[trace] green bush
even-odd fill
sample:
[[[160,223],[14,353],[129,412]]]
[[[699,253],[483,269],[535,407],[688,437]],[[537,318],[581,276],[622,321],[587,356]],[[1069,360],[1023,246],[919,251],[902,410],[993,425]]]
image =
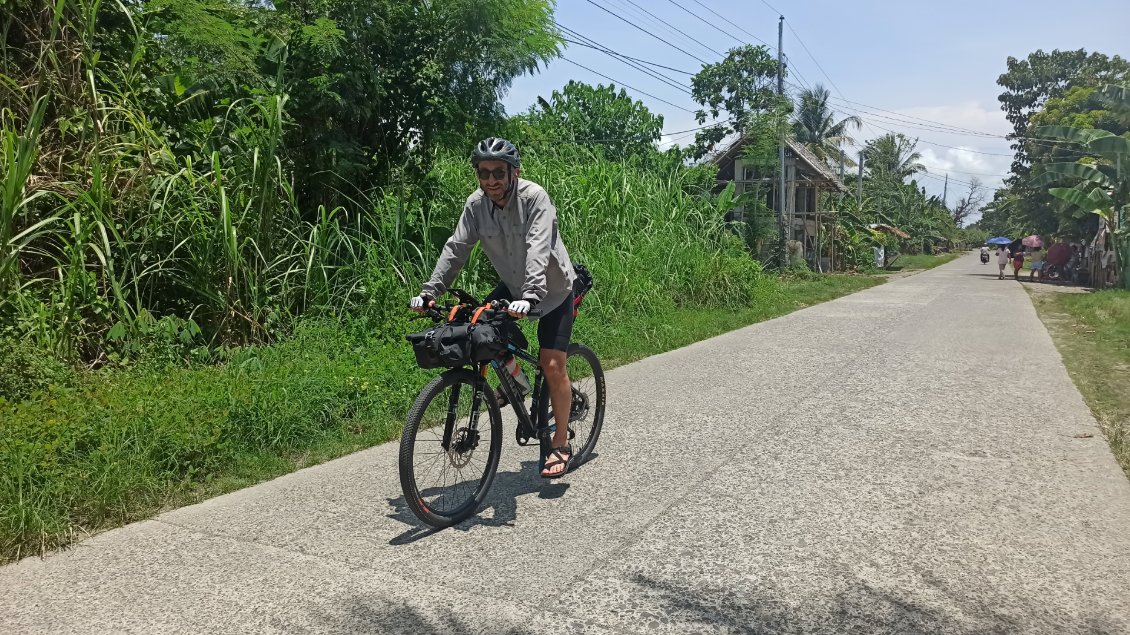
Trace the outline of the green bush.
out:
[[[0,338],[0,401],[18,401],[26,399],[37,393],[45,392],[54,386],[64,386],[69,384],[74,377],[71,368],[27,343],[4,338]]]

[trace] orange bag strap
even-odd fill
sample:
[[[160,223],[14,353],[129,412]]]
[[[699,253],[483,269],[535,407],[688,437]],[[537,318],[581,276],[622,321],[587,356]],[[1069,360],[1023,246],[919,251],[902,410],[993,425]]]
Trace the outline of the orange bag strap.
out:
[[[471,322],[472,325],[476,324],[482,313],[490,307],[489,303],[477,309],[473,315]]]
[[[458,311],[463,305],[462,304],[458,304],[452,307],[451,311],[449,315],[448,321],[454,321],[456,315]]]

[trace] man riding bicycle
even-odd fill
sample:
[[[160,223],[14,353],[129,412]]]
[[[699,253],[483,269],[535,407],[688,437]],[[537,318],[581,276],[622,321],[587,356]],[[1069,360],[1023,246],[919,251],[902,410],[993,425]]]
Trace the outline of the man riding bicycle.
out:
[[[573,453],[569,445],[568,428],[572,398],[571,384],[566,371],[566,357],[572,333],[575,273],[567,251],[559,236],[556,209],[544,189],[533,182],[520,178],[520,155],[515,145],[505,139],[490,137],[477,144],[470,159],[479,179],[479,189],[469,196],[454,232],[445,245],[430,279],[409,305],[417,313],[434,305],[434,299],[447,290],[465,264],[475,244],[479,243],[502,281],[487,297],[487,301],[510,299],[508,313],[515,318],[527,317],[538,320],[539,359],[549,388],[556,427],[551,445],[552,451],[540,474],[548,479],[566,474]]]

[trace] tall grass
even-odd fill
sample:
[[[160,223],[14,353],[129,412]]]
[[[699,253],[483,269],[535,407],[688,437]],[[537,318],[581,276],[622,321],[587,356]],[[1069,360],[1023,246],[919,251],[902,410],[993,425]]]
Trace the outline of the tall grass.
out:
[[[61,1],[35,15],[42,32],[26,39],[39,50],[0,48],[3,73],[26,73],[19,82],[0,80],[0,91],[13,105],[0,115],[3,187],[0,214],[0,450],[0,559],[64,543],[78,532],[119,524],[209,489],[216,479],[232,478],[249,458],[291,466],[290,457],[335,438],[387,441],[422,378],[401,339],[409,328],[403,305],[427,277],[475,182],[464,151],[439,157],[425,178],[373,188],[359,184],[344,193],[345,207],[299,209],[282,132],[288,124],[285,95],[255,94],[214,108],[195,105],[207,114],[174,132],[156,121],[135,61],[145,52],[139,37],[133,59],[113,64],[99,62],[92,35],[99,3]],[[714,174],[684,167],[676,156],[616,162],[585,146],[524,147],[523,176],[544,185],[557,206],[562,236],[575,261],[587,264],[597,278],[581,337],[612,346],[623,359],[686,340],[664,316],[755,305],[784,306],[782,292],[722,221],[729,200],[708,195]],[[484,295],[498,280],[486,259],[476,251],[459,284]],[[75,372],[77,366],[110,368],[97,372]]]

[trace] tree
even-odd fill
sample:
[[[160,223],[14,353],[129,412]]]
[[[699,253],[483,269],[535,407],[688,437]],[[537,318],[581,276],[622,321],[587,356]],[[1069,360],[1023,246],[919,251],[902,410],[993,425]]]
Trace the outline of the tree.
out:
[[[1019,196],[1008,188],[1000,188],[994,194],[993,198],[982,210],[981,218],[972,225],[985,231],[992,236],[1018,236],[1024,232],[1024,225],[1018,224],[1014,212]]]
[[[1072,145],[1086,155],[1079,160],[1038,165],[1034,173],[1033,184],[1038,187],[1061,182],[1073,183],[1071,187],[1056,187],[1049,190],[1051,195],[1084,212],[1095,214],[1111,227],[1119,269],[1124,268],[1130,253],[1124,253],[1122,244],[1127,229],[1121,226],[1120,220],[1130,213],[1130,138],[1103,129],[1086,129],[1063,126],[1047,126],[1034,129],[1037,136]],[[1119,119],[1130,117],[1130,88],[1121,86],[1105,86],[1097,96],[1117,114]],[[1130,279],[1126,279],[1126,286],[1130,289]]]
[[[476,138],[497,131],[505,116],[499,100],[516,76],[533,71],[557,55],[561,41],[552,21],[552,0],[446,0],[442,2],[420,2],[409,0],[320,0],[316,2],[281,0],[274,3],[291,53],[284,69],[295,124],[288,129],[288,146],[292,149],[296,172],[302,179],[297,192],[307,209],[339,201],[338,190],[380,183],[397,171],[421,174],[438,147],[468,145]]]
[[[708,119],[717,120],[725,111],[727,119],[697,133],[693,153],[696,159],[705,155],[713,145],[734,132],[741,133],[748,124],[752,115],[769,112],[776,113],[785,111],[782,107],[783,98],[776,93],[776,76],[778,65],[765,46],[748,45],[731,49],[722,62],[705,65],[692,79],[692,97],[702,108],[695,113],[698,124],[704,124]]]
[[[996,82],[1006,90],[997,97],[1015,131],[1009,136],[1016,141],[1013,147],[1018,152],[1012,170],[1018,174],[1026,174],[1029,146],[1024,143],[1032,116],[1044,108],[1049,100],[1061,97],[1071,88],[1080,86],[1095,87],[1105,83],[1117,83],[1130,76],[1130,63],[1118,56],[1109,57],[1100,53],[1088,53],[1083,49],[1072,51],[1053,50],[1050,54],[1040,49],[1021,60],[1011,57],[1007,58],[1007,70]]]
[[[851,115],[835,123],[835,113],[828,107],[829,91],[823,86],[817,83],[814,88],[803,90],[800,94],[793,124],[793,132],[798,141],[804,144],[818,157],[826,161],[839,159],[841,145],[845,143],[850,144],[854,142],[847,132],[849,126],[859,129],[862,125],[862,120],[857,116]]]
[[[606,157],[615,160],[622,160],[631,156],[644,156],[656,151],[656,144],[662,136],[663,117],[652,114],[642,102],[632,99],[623,88],[618,91],[614,85],[594,87],[585,83],[570,81],[559,91],[553,91],[549,100],[538,97],[539,105],[530,109],[526,115],[517,118],[516,124],[525,124],[532,128],[534,140],[557,142],[592,143],[603,151]]]
[[[913,140],[899,133],[889,133],[878,138],[867,142],[863,151],[864,163],[871,176],[876,179],[889,178],[901,182],[918,172],[925,171],[925,167],[919,162],[921,155],[917,150],[917,139]]]
[[[148,28],[160,36],[153,39],[153,45],[162,65],[175,70],[178,79],[185,87],[195,85],[212,89],[222,84],[229,95],[242,87],[261,88],[270,84],[273,77],[264,73],[263,58],[272,39],[271,33],[261,23],[268,15],[243,3],[230,0],[148,0],[142,4]]]
[[[963,197],[959,199],[952,211],[952,215],[955,225],[959,228],[963,227],[966,220],[973,214],[980,210],[985,200],[985,194],[982,182],[975,176],[970,180],[968,193]]]
[[[1040,50],[1021,60],[1008,58],[1008,71],[1000,76],[997,83],[1006,89],[998,98],[1015,131],[1010,135],[1016,155],[1012,167],[1012,175],[998,195],[1000,201],[1008,201],[1004,206],[993,206],[992,215],[999,218],[999,228],[1014,227],[1039,233],[1079,235],[1092,231],[1094,222],[1089,215],[1057,203],[1045,187],[1036,185],[1030,177],[1041,165],[1075,161],[1079,148],[1032,138],[1031,129],[1048,126],[1063,126],[1081,128],[1102,128],[1120,134],[1128,129],[1095,96],[1096,89],[1105,81],[1118,82],[1130,79],[1130,63],[1119,57],[1087,52],[1083,50],[1044,52]]]

